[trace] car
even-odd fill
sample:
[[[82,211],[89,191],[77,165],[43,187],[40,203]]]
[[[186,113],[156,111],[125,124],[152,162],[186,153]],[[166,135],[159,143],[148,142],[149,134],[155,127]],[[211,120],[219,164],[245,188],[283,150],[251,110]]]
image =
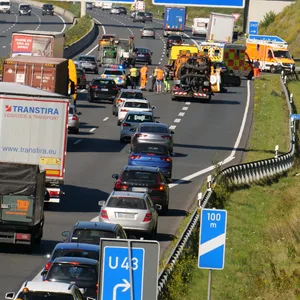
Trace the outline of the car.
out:
[[[52,4],[43,4],[42,9],[42,15],[52,15],[53,17],[54,13],[54,8]]]
[[[131,138],[138,125],[144,122],[155,122],[154,115],[153,117],[153,112],[148,112],[132,111],[128,111],[128,112],[125,117],[123,122],[121,123],[120,134],[120,142],[123,142],[129,140],[129,142]]]
[[[159,144],[166,145],[168,148],[170,153],[173,154],[173,138],[174,132],[170,130],[166,124],[160,123],[152,123],[144,122],[146,123],[141,123],[137,128],[132,137],[131,142],[131,149],[133,150],[138,144],[142,143],[146,143]]]
[[[163,208],[159,205],[154,205],[148,193],[146,192],[135,192],[113,191],[106,201],[99,201],[99,206],[101,206],[99,219],[103,222],[112,223],[119,222],[125,230],[130,231],[143,233],[150,239],[155,237],[157,233],[158,221],[158,215],[157,210]]]
[[[24,3],[20,3],[18,9],[19,16],[24,15],[26,15],[31,16],[31,12],[32,10],[31,5]]]
[[[77,78],[77,87],[82,88],[80,89],[85,89],[86,87],[87,82],[86,79],[86,75],[84,69],[76,67],[78,68],[76,68]]]
[[[93,8],[93,3],[91,2],[87,2],[86,4],[86,8],[90,10],[94,9]]]
[[[82,56],[79,56],[77,61],[79,64],[80,68],[82,68],[85,72],[90,71],[96,74],[98,74],[98,69],[97,58],[94,56],[84,55],[80,55]]]
[[[145,144],[138,144],[132,151],[129,156],[128,161],[128,165],[139,166],[159,167],[162,172],[166,178],[172,178],[172,167],[173,163],[167,146],[158,144],[153,144],[149,143],[149,144],[143,143]]]
[[[112,110],[112,115],[113,115],[117,116],[119,107],[120,106],[128,99],[134,99],[141,100],[146,99],[144,96],[142,91],[141,90],[133,89],[121,89],[117,95],[113,103]]]
[[[156,108],[155,106],[151,106],[148,100],[144,99],[143,100],[131,99],[126,99],[119,108],[118,113],[118,120],[117,125],[120,126],[124,119],[128,111],[136,111],[147,112],[151,112]]]
[[[169,188],[167,180],[160,169],[157,167],[135,166],[125,166],[121,174],[113,174],[112,176],[116,181],[114,187],[114,191],[139,192],[148,192],[154,204],[158,204],[162,206],[160,212],[162,215],[166,215],[168,211],[169,203]]]
[[[146,21],[148,21],[152,22],[153,20],[153,14],[149,12],[145,12]]]
[[[110,11],[110,14],[113,14],[120,15],[121,12],[119,8],[117,7],[112,7]]]
[[[181,35],[169,35],[167,40],[166,47],[167,50],[170,50],[173,45],[176,44],[178,45],[183,44],[184,41]]]
[[[95,299],[97,298],[98,284],[98,280],[99,264],[98,260],[91,259],[87,258],[69,257],[57,257],[52,263],[47,273],[46,273],[44,281],[52,282],[56,282],[73,283],[81,290],[84,298],[90,297]]]
[[[155,29],[151,27],[144,27],[141,32],[141,38],[145,38],[143,37],[155,39]]]
[[[11,5],[10,0],[6,1],[0,1],[0,13],[5,13],[10,14],[11,10]]]
[[[152,58],[153,52],[148,48],[137,47],[136,49],[135,47],[136,58],[136,62],[140,62],[147,63],[150,65],[152,64]]]
[[[80,121],[79,115],[77,111],[76,106],[72,105],[69,106],[68,121],[68,128],[69,132],[71,132],[77,134],[79,133]]]
[[[96,260],[99,260],[99,254],[100,250],[99,245],[88,244],[84,243],[57,243],[51,254],[45,256],[48,260],[44,268],[41,273],[44,279],[46,274],[47,273],[51,266],[54,260],[58,257],[81,257],[88,258]]]
[[[146,21],[146,17],[145,12],[139,11],[135,13],[133,17],[133,22],[140,22],[145,23]]]
[[[121,6],[119,7],[118,7],[120,11],[120,15],[121,14],[127,15],[127,11],[126,7]]]
[[[101,78],[112,79],[114,80],[117,86],[121,87],[125,87],[126,85],[126,78],[127,80],[125,69],[124,71],[123,67],[121,65],[115,66],[113,66],[109,68],[106,68],[102,74],[100,76]]]
[[[89,83],[88,90],[88,101],[91,102],[98,100],[100,101],[103,100],[107,100],[111,102],[112,103],[118,93],[119,89],[114,80],[113,79],[101,78],[95,78]]]
[[[6,293],[5,299],[15,300],[26,299],[34,300],[43,299],[51,299],[72,300],[82,300],[84,299],[82,294],[78,287],[74,283],[51,282],[47,282],[41,281],[43,282],[33,281],[26,281],[22,286],[20,290],[15,294],[14,292]],[[87,300],[93,300],[94,298],[88,297]]]
[[[85,243],[99,245],[100,241],[100,238],[116,238],[118,237],[122,239],[126,239],[127,238],[126,234],[123,229],[119,224],[108,224],[101,222],[92,222],[79,221],[75,225],[71,231],[66,231],[61,234],[66,237],[68,242],[77,243]]]
[[[111,43],[111,41],[117,41],[118,39],[116,35],[117,34],[103,34],[100,40],[101,45],[110,45]]]

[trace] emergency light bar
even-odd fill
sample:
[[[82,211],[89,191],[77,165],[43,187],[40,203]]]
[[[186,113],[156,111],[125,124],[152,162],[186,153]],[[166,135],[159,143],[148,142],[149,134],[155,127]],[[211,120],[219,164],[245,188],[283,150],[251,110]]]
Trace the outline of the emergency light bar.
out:
[[[114,69],[121,69],[122,71],[123,67],[122,65],[110,65],[109,68]]]

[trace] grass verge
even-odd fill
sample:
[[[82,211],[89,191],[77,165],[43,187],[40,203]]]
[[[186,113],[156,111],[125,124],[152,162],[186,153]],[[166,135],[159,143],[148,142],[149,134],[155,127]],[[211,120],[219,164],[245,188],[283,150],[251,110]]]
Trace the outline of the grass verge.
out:
[[[225,208],[228,212],[226,256],[226,261],[224,271],[213,271],[212,299],[263,299],[268,300],[283,299],[300,299],[300,260],[297,256],[300,252],[300,222],[298,216],[300,204],[297,200],[300,186],[299,177],[293,174],[300,172],[300,166],[296,164],[292,171],[279,181],[273,183],[251,186],[246,189],[236,191],[230,194],[225,191],[226,197]],[[253,149],[247,156],[247,160],[258,160],[268,153],[270,145],[266,140],[274,137],[273,133],[266,135],[260,132],[279,130],[279,139],[284,140],[282,147],[288,148],[288,129],[287,124],[288,114],[285,99],[281,97],[281,88],[278,76],[270,76],[255,81],[255,114],[250,142]],[[173,274],[167,288],[168,293],[165,299],[173,300],[182,299],[205,299],[207,292],[208,271],[197,269],[198,235],[196,231],[196,243],[192,240],[192,248],[188,247]],[[288,87],[294,94],[295,105],[299,107],[300,103],[300,89],[299,82],[291,82]],[[273,89],[273,93],[274,99],[270,95]],[[223,194],[221,189],[219,196]]]
[[[80,16],[80,2],[75,3],[75,4],[67,2],[61,1],[52,1],[34,0],[38,2],[51,4],[58,7],[62,8],[69,11],[77,18],[81,17]]]

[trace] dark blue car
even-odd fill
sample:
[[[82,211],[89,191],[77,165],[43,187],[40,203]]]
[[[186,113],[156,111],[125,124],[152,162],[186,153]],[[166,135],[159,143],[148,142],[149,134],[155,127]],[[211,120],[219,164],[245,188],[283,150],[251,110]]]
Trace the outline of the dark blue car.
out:
[[[55,247],[51,254],[51,255],[48,256],[49,259],[44,268],[41,274],[44,280],[48,271],[50,268],[54,260],[59,257],[66,257],[87,258],[97,260],[99,260],[99,245],[88,244],[82,243],[58,243]]]
[[[128,159],[128,165],[137,166],[154,167],[158,167],[162,172],[166,178],[172,178],[172,166],[173,162],[168,149],[165,145],[148,144],[144,143],[142,144],[138,144],[133,148],[131,153]]]

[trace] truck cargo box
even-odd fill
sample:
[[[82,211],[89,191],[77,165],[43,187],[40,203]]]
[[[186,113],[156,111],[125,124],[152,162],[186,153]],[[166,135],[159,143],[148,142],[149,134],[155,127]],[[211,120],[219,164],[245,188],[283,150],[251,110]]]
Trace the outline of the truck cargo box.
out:
[[[64,48],[65,34],[61,32],[43,31],[27,30],[22,31],[13,32],[12,36],[11,49],[11,57],[20,56],[38,56],[51,57],[64,58]]]
[[[183,32],[185,28],[186,16],[186,8],[184,7],[165,7],[164,20],[164,30],[166,31]]]
[[[13,58],[9,58],[4,61],[3,65],[2,82],[13,82],[27,85],[38,89],[63,95],[68,95],[69,75],[68,64],[68,60],[63,58],[38,57],[26,56],[18,56]]]

